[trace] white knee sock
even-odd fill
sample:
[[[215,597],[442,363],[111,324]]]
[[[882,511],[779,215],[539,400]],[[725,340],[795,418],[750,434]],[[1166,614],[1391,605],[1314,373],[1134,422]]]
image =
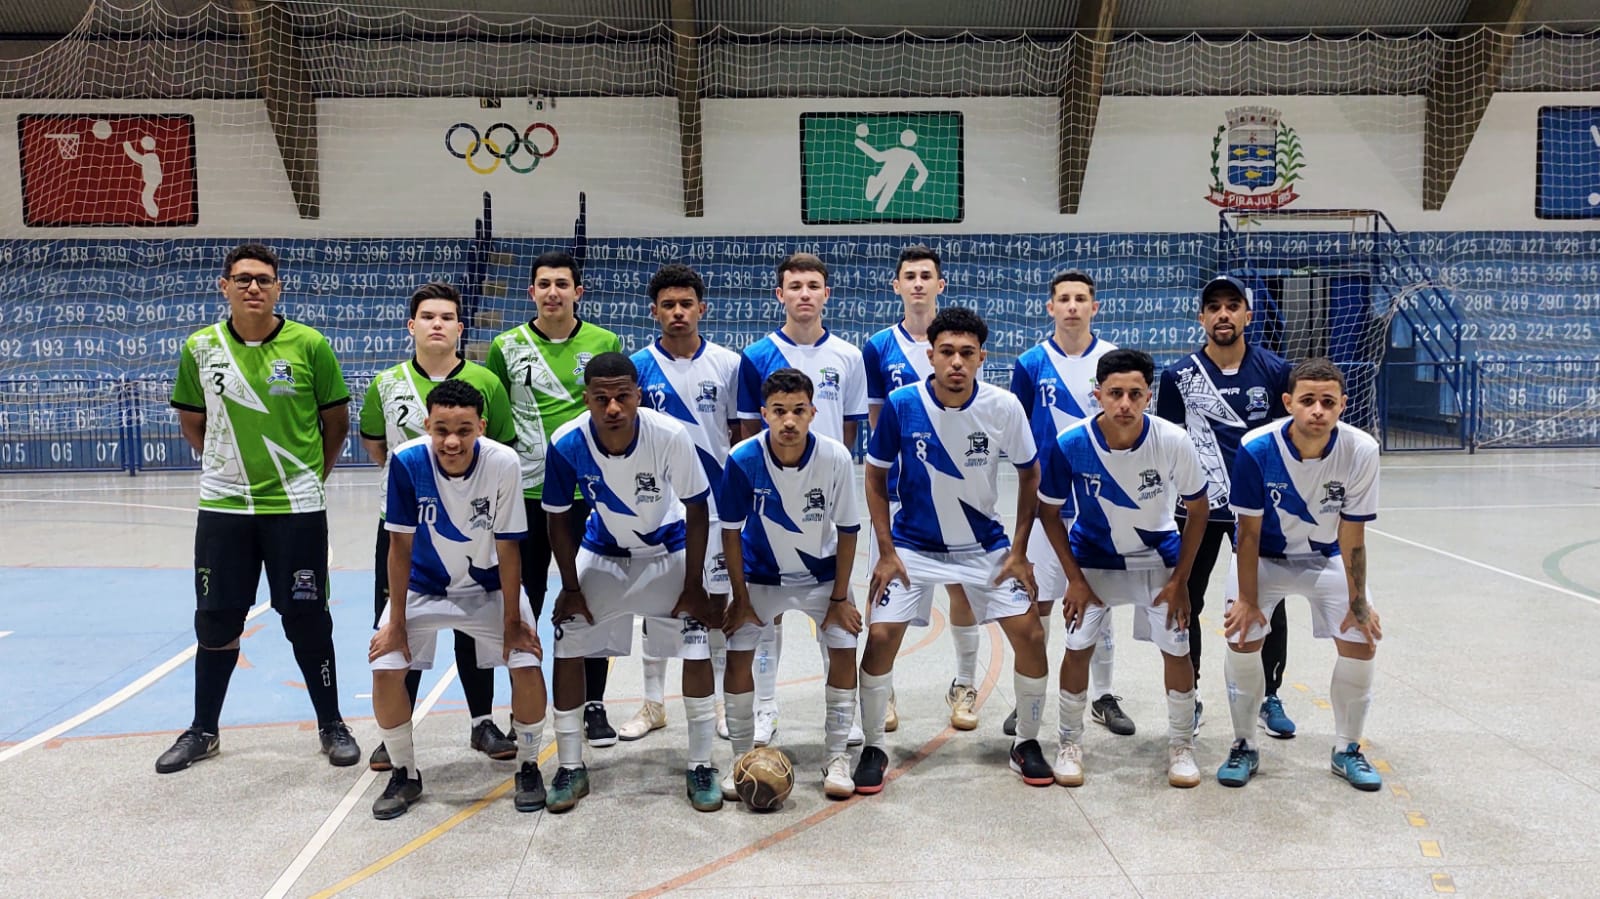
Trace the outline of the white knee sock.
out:
[[[646,655],[642,657],[643,679],[643,691],[645,700],[659,704],[664,704],[664,683],[667,661]]]
[[[825,688],[826,713],[825,718],[825,755],[830,758],[848,751],[848,736],[855,719],[857,700],[856,690],[834,687],[830,685]]]
[[[859,676],[859,689],[864,745],[883,748],[885,731],[884,723],[890,697],[893,687],[893,671],[880,675],[872,675],[862,671]]]
[[[711,658],[714,674],[714,697],[717,702],[721,703],[725,702],[724,683],[727,661],[726,637],[719,628],[711,628],[710,633],[710,646]]]
[[[1096,699],[1112,693],[1112,681],[1115,647],[1111,616],[1107,614],[1102,619],[1102,629],[1101,638],[1095,648],[1090,667],[1090,696]]]
[[[1084,730],[1084,716],[1088,701],[1087,693],[1083,692],[1074,694],[1063,689],[1059,691],[1058,719],[1058,732],[1060,740],[1065,743],[1081,743]]]
[[[557,709],[554,714],[554,729],[557,746],[558,766],[566,768],[583,768],[583,734],[582,730],[584,705],[580,705],[570,710]]]
[[[951,625],[951,632],[956,654],[956,674],[953,682],[958,685],[975,686],[976,668],[980,642],[980,629],[978,625],[965,626]]]
[[[542,737],[545,724],[544,718],[532,723],[519,722],[514,717],[512,723],[516,733],[517,751],[516,761],[520,765],[526,762],[532,762],[537,764],[542,741]]]
[[[1036,740],[1039,732],[1045,694],[1047,689],[1047,676],[1031,677],[1014,672],[1014,687],[1017,705],[1017,724],[1014,744],[1029,740]]]
[[[1187,745],[1192,746],[1194,741],[1194,726],[1196,690],[1192,689],[1183,693],[1170,690],[1166,691],[1169,725],[1169,743],[1174,746]]]
[[[1230,647],[1225,654],[1224,670],[1229,699],[1230,713],[1236,740],[1243,739],[1249,748],[1255,748],[1256,723],[1265,693],[1265,674],[1262,666],[1260,650],[1247,653],[1234,651]]]
[[[733,756],[735,760],[753,748],[755,694],[751,692],[725,694],[725,715]]]
[[[1365,719],[1371,703],[1371,688],[1374,678],[1374,661],[1340,657],[1336,661],[1331,680],[1329,698],[1334,711],[1337,748],[1341,752],[1351,743],[1359,743],[1363,735]]]
[[[398,727],[392,728],[379,728],[379,732],[394,768],[407,768],[409,777],[414,778],[419,776],[414,754],[413,727],[409,719]]]
[[[713,696],[695,697],[685,696],[683,700],[687,722],[689,752],[687,766],[688,771],[700,766],[712,767],[712,747],[715,736],[715,701]]]
[[[758,709],[777,711],[777,702],[776,693],[779,665],[782,648],[782,633],[781,622],[773,621],[762,633],[756,649],[753,665],[756,705]]]

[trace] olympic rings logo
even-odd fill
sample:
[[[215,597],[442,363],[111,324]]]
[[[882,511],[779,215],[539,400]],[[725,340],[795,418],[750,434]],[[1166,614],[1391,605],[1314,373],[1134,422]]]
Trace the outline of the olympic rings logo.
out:
[[[554,126],[541,122],[533,122],[522,133],[509,123],[500,122],[490,126],[482,135],[474,125],[459,121],[446,130],[444,137],[445,148],[455,158],[464,160],[472,171],[481,175],[491,174],[503,164],[512,171],[524,175],[532,173],[543,159],[555,155],[559,147],[559,136]],[[532,137],[536,131],[548,132],[549,147],[541,151]],[[462,129],[470,133],[470,142],[462,149],[458,149],[456,136]],[[492,161],[485,165],[478,162],[480,151],[486,151]],[[521,165],[518,154],[524,151],[531,161]],[[501,131],[511,134],[511,138],[497,137]]]

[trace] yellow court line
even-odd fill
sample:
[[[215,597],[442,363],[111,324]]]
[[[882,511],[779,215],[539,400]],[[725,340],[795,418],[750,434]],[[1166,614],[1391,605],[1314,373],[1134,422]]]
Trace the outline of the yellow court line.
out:
[[[1442,858],[1442,851],[1438,842],[1429,840],[1419,841],[1419,848],[1423,856],[1427,858]]]

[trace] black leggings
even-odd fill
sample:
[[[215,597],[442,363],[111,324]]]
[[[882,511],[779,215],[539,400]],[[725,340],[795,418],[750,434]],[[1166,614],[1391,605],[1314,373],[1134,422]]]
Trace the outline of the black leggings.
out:
[[[1197,684],[1200,676],[1203,628],[1198,626],[1198,620],[1205,606],[1205,594],[1224,539],[1233,541],[1233,523],[1209,521],[1187,585],[1191,607],[1190,652]],[[1286,603],[1280,602],[1271,617],[1271,631],[1265,639],[1262,650],[1262,661],[1266,679],[1266,693],[1274,696],[1281,686],[1286,659],[1287,640]],[[1180,529],[1184,519],[1179,518]]]
[[[540,500],[524,497],[528,528],[528,534],[521,544],[522,575],[525,589],[536,621],[541,617],[546,596],[548,576],[552,556],[548,538],[548,519]],[[603,702],[610,664],[608,658],[589,658],[584,661],[586,702]],[[576,546],[581,539],[591,508],[586,499],[574,499],[566,514],[572,541]],[[547,650],[547,657],[553,658],[553,646]]]

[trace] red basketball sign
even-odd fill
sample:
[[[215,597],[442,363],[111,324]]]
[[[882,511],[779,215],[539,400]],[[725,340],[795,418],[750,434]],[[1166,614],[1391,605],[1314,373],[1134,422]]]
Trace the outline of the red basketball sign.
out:
[[[22,114],[18,120],[25,225],[32,226],[179,226],[196,224],[198,217],[194,118],[189,115],[104,115]]]

